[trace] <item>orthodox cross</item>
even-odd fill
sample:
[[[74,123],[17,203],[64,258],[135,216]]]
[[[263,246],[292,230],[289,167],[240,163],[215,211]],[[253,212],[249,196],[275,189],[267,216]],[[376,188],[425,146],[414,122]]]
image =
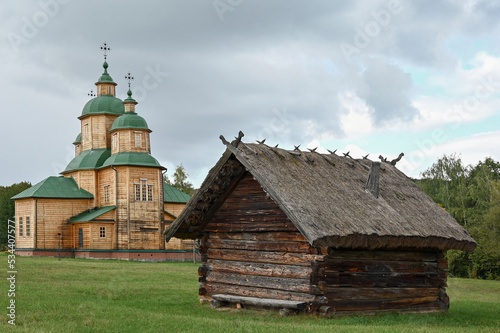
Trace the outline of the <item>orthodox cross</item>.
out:
[[[111,50],[109,46],[108,46],[106,42],[104,42],[102,46],[100,48],[103,52],[104,56],[104,60],[106,60],[107,56],[107,53]]]
[[[131,86],[131,81],[135,79],[134,78],[129,71],[125,77],[125,78],[128,82],[129,91]]]

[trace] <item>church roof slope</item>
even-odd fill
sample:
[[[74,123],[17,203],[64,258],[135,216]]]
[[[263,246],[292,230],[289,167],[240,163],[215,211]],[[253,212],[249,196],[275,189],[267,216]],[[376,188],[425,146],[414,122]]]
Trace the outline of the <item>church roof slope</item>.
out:
[[[86,211],[84,212],[71,218],[70,218],[68,222],[72,223],[79,222],[88,222],[93,220],[117,208],[115,207],[117,206],[105,206]]]
[[[471,250],[475,248],[476,243],[448,212],[442,209],[411,180],[393,166],[384,162],[379,177],[379,191],[378,198],[364,190],[372,162],[366,159],[358,160],[333,154],[321,154],[316,152],[290,151],[261,144],[230,144],[226,142],[227,150],[219,161],[209,173],[202,185],[173,224],[165,232],[167,237],[193,238],[198,236],[193,231],[203,229],[213,213],[217,208],[216,203],[233,188],[239,179],[237,176],[229,177],[240,168],[245,172],[250,172],[263,189],[307,239],[312,246],[321,247],[378,249],[401,248],[429,248]],[[220,188],[223,183],[226,190]]]
[[[105,161],[111,156],[111,149],[89,149],[91,150],[86,150],[77,156],[68,164],[66,168],[62,173],[66,173],[75,170],[79,170],[96,169],[102,166]]]
[[[187,203],[191,197],[191,196],[172,186],[164,182],[163,193],[164,191],[164,202],[175,203]]]
[[[43,198],[88,199],[92,199],[95,197],[86,190],[79,188],[75,180],[71,177],[58,177],[52,176],[45,179],[31,187],[11,198],[11,199],[36,198]]]
[[[142,152],[120,152],[111,155],[102,165],[102,167],[121,165],[141,166],[150,167],[158,167],[164,169],[155,158],[148,153]]]

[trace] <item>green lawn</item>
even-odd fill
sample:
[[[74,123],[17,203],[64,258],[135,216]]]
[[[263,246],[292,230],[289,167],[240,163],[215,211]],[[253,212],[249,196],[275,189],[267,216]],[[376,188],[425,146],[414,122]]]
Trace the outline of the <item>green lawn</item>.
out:
[[[281,317],[275,312],[244,310],[216,310],[198,301],[197,265],[190,263],[147,263],[105,260],[68,259],[16,257],[17,280],[16,285],[16,327],[7,324],[8,288],[7,278],[8,264],[6,255],[0,255],[0,267],[2,284],[0,332],[227,332],[363,332],[428,332],[500,332],[500,281],[490,281],[459,279],[449,279],[450,311],[445,314],[430,314],[409,315],[391,314],[372,316],[355,316],[326,319],[319,317],[303,315]]]

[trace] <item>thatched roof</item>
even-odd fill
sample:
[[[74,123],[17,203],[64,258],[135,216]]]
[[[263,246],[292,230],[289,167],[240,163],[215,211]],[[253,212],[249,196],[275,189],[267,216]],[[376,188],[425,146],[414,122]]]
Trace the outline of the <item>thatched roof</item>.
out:
[[[312,246],[318,247],[383,249],[387,248],[427,248],[473,250],[477,244],[451,215],[440,207],[411,180],[389,163],[381,163],[378,197],[365,189],[370,167],[375,163],[367,159],[353,159],[348,157],[312,152],[289,151],[260,144],[250,144],[234,142],[230,144],[226,142],[227,150],[219,161],[211,170],[201,187],[188,203],[185,209],[165,232],[166,237],[196,238],[205,226],[244,172],[249,171],[266,192],[278,205]]]

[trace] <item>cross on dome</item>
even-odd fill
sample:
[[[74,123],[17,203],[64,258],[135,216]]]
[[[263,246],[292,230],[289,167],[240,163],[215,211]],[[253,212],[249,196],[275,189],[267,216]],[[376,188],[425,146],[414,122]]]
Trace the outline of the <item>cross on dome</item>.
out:
[[[100,45],[100,48],[103,52],[104,56],[104,60],[108,59],[107,58],[107,53],[111,50],[110,48],[106,42],[105,41],[101,47]]]

